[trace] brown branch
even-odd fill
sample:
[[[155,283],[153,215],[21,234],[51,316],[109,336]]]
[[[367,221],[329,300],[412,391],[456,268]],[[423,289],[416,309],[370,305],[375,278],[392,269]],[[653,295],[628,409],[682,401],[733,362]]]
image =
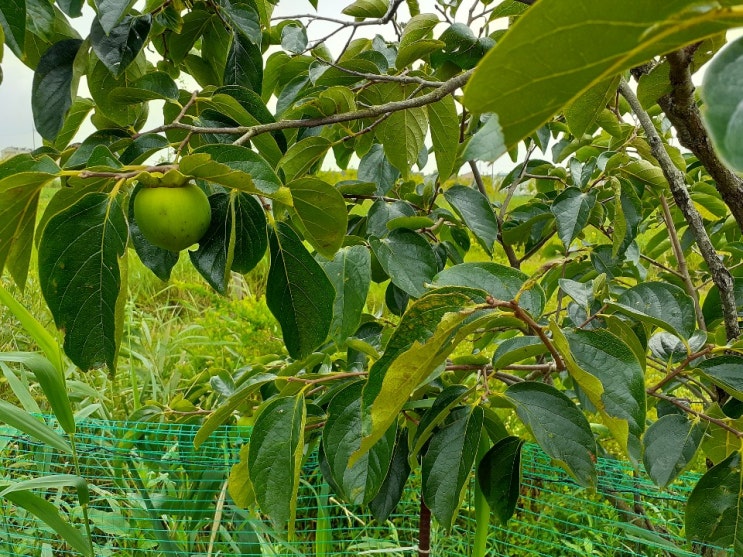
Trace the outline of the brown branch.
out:
[[[694,206],[685,185],[684,176],[676,167],[668,154],[658,133],[649,115],[642,107],[637,97],[625,80],[621,80],[619,87],[620,92],[630,105],[644,130],[653,155],[658,161],[668,183],[677,206],[686,220],[709,270],[714,282],[718,287],[721,297],[726,333],[728,340],[733,340],[740,335],[735,297],[733,289],[734,285],[732,277],[715,250],[707,233],[700,215]]]
[[[692,82],[690,68],[693,61],[693,52],[697,48],[694,45],[667,55],[670,71],[671,93],[658,99],[658,103],[676,130],[678,141],[693,153],[706,169],[714,181],[717,188],[739,226],[743,229],[743,181],[723,163],[714,150],[701,118],[701,114],[694,95],[695,88]]]
[[[711,351],[713,347],[712,346],[708,346],[699,351],[689,355],[680,363],[679,363],[675,369],[664,377],[656,384],[648,389],[648,393],[653,394],[653,395],[678,376],[685,370],[687,365],[693,360],[705,355]]]
[[[743,439],[743,433],[729,425],[726,421],[708,415],[702,412],[697,411],[688,406],[678,399],[658,393],[652,393],[648,391],[647,394],[666,401],[681,409],[685,412],[689,413],[703,420],[718,426],[734,435],[739,439]]]

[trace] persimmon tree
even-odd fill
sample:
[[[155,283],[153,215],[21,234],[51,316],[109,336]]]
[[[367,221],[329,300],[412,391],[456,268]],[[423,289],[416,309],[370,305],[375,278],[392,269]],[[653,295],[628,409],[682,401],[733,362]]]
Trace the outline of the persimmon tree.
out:
[[[472,473],[478,478],[478,514],[504,523],[514,511],[518,495],[520,448],[526,439],[535,441],[583,487],[596,485],[595,462],[610,446],[663,487],[704,454],[710,467],[687,502],[686,533],[691,540],[731,546],[743,556],[743,359],[738,320],[743,294],[740,263],[743,213],[741,98],[741,42],[723,48],[727,29],[743,24],[743,4],[734,0],[572,0],[434,1],[425,13],[415,0],[355,0],[331,18],[313,11],[328,0],[309,0],[306,13],[275,18],[272,0],[150,0],[146,2],[7,0],[0,7],[6,57],[15,55],[34,72],[31,106],[43,147],[0,163],[0,265],[22,289],[36,242],[40,285],[71,361],[83,371],[104,367],[113,375],[121,341],[127,258],[136,257],[165,281],[179,257],[187,257],[212,288],[228,296],[232,273],[247,274],[265,257],[270,261],[265,301],[281,327],[286,353],[280,360],[248,362],[217,401],[195,440],[200,445],[215,428],[241,414],[254,414],[254,432],[230,478],[230,493],[237,504],[258,506],[278,528],[292,530],[303,458],[317,449],[323,475],[340,499],[367,507],[381,521],[392,513],[412,469],[421,472],[421,513],[451,528]],[[195,248],[178,254],[149,244],[134,217],[134,200],[143,187],[193,181],[209,195],[212,223]],[[356,179],[330,183],[317,172],[328,162],[358,169]],[[481,169],[505,156],[512,161],[510,171],[492,185]],[[372,282],[385,287],[385,313],[371,315],[367,302]],[[36,213],[41,189],[62,181],[42,215]],[[88,34],[75,30],[75,17],[95,11]],[[706,72],[700,100],[691,77],[702,67]],[[483,555],[487,538],[481,531],[474,552]],[[82,123],[91,122],[97,131],[79,138]],[[205,403],[201,390],[189,402],[196,408]],[[90,96],[78,95],[83,77]]]

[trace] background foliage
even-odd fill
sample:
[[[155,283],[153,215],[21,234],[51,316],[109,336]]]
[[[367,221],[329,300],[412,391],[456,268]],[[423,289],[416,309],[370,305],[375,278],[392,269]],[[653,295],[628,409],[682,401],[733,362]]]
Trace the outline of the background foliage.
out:
[[[126,295],[135,258],[163,280],[185,256],[155,247],[141,235],[130,207],[137,188],[192,179],[209,194],[213,225],[187,260],[218,293],[261,293],[282,334],[276,353],[230,357],[173,397],[154,367],[150,375],[153,403],[138,397],[140,373],[131,373],[134,418],[201,421],[196,447],[225,421],[253,423],[254,433],[230,479],[231,496],[246,505],[256,503],[291,538],[303,460],[317,447],[322,472],[337,496],[383,517],[396,505],[411,469],[421,470],[421,551],[430,514],[444,530],[452,527],[471,473],[479,479],[479,523],[508,520],[519,494],[519,453],[526,437],[534,440],[582,486],[596,486],[596,456],[615,452],[663,487],[703,456],[709,469],[688,499],[686,532],[690,539],[730,546],[741,556],[741,364],[738,311],[743,302],[738,276],[743,202],[740,156],[739,42],[724,48],[726,31],[743,21],[743,7],[734,1],[571,1],[438,2],[428,14],[413,0],[356,0],[338,16],[273,17],[275,3],[267,0],[154,0],[143,3],[13,0],[0,6],[5,48],[35,71],[31,107],[44,147],[0,163],[0,266],[22,291],[37,253],[38,282],[70,360],[81,371],[104,369],[113,377],[123,356],[142,359],[140,348],[164,342],[162,334],[137,323]],[[71,394],[100,379],[96,372],[69,382],[56,339],[9,296],[2,296],[44,354],[6,353],[2,358],[30,369],[70,441],[28,417],[32,408],[2,404],[2,419],[76,457]],[[501,181],[488,187],[478,164],[509,155],[514,165]],[[57,520],[25,485],[11,496],[51,520]],[[335,182],[320,170],[331,158],[339,168],[358,167],[357,175]],[[55,529],[82,552],[86,542],[62,520]],[[85,37],[69,22],[91,8],[96,13]],[[59,479],[59,487],[75,487],[85,510],[85,488],[73,476]],[[710,60],[699,101],[691,77]],[[327,43],[340,32],[348,39],[337,53]],[[57,184],[50,201],[39,211],[40,193]],[[311,32],[319,21],[334,29],[318,38]],[[162,121],[150,128],[148,114],[161,111]],[[88,119],[97,131],[77,138]],[[83,78],[92,98],[77,96]],[[246,292],[242,274],[255,284]]]

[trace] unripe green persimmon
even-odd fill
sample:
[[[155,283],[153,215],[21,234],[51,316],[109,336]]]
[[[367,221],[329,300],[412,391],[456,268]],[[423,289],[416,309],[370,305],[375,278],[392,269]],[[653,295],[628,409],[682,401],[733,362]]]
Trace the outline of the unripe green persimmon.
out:
[[[211,219],[211,211],[207,195],[195,184],[190,183],[179,187],[142,187],[134,198],[134,211],[135,219],[143,235],[151,244],[174,252],[178,252],[198,242],[208,230]]]

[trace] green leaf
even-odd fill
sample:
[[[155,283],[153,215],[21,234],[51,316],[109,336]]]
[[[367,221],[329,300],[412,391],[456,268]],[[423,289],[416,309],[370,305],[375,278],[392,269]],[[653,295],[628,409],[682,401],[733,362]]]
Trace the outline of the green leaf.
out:
[[[248,193],[266,196],[291,206],[291,197],[288,191],[282,187],[281,182],[271,167],[262,156],[246,147],[234,145],[205,145],[192,154],[182,158],[179,167],[182,173]]]
[[[321,262],[322,267],[333,285],[336,292],[333,308],[333,318],[330,328],[330,336],[340,345],[358,329],[371,282],[371,257],[368,249],[363,246],[347,246],[337,252],[331,261]]]
[[[3,497],[15,505],[24,509],[37,517],[61,536],[64,541],[71,546],[74,550],[87,557],[91,557],[94,555],[92,546],[79,530],[62,518],[57,509],[53,504],[38,496],[26,491],[12,492]]]
[[[260,95],[262,89],[263,73],[263,62],[260,48],[248,39],[241,33],[234,33],[229,51],[223,77],[223,85],[238,85],[254,91]]]
[[[286,349],[293,358],[300,359],[308,355],[326,340],[333,317],[332,313],[335,296],[335,291],[332,284],[320,266],[311,256],[293,230],[287,224],[279,222],[270,236],[269,242],[271,255],[271,263],[267,280],[266,295],[267,305],[281,326]]]
[[[741,377],[741,371],[743,363],[743,357],[735,355],[724,355],[705,360],[695,365],[702,373],[706,377],[715,384],[736,398],[743,399],[743,377]]]
[[[249,475],[248,460],[249,444],[245,444],[240,450],[239,461],[232,466],[228,480],[228,492],[233,501],[239,508],[246,509],[255,506],[255,492]]]
[[[436,398],[431,406],[422,416],[415,433],[411,447],[411,456],[416,459],[422,449],[433,433],[435,428],[439,426],[448,418],[455,407],[461,406],[462,401],[467,395],[471,394],[469,389],[462,385],[452,385],[445,388]]]
[[[304,430],[306,418],[305,399],[301,393],[295,397],[277,397],[267,402],[256,419],[251,435],[248,456],[248,466],[250,479],[254,488],[256,498],[262,510],[268,514],[275,528],[282,530],[288,526],[289,540],[293,537],[301,463],[304,446]]]
[[[709,64],[705,73],[701,93],[704,104],[703,117],[712,142],[725,161],[735,170],[743,170],[743,152],[740,147],[743,128],[743,112],[740,107],[741,93],[738,85],[743,76],[743,66],[740,61],[743,56],[743,40],[739,38],[725,47]]]
[[[48,426],[33,416],[11,404],[0,399],[0,420],[10,426],[55,449],[67,454],[72,454],[72,449],[65,439]]]
[[[441,100],[428,105],[427,109],[430,132],[440,181],[444,182],[454,173],[457,156],[459,129],[460,124],[455,102],[452,96],[448,95]]]
[[[57,165],[49,158],[45,156],[39,160],[27,155],[14,157],[0,164],[0,275],[6,264],[17,285],[23,289],[27,278],[32,249],[34,229],[40,191],[42,187],[54,179],[59,171]]]
[[[514,513],[519,496],[521,481],[521,451],[524,441],[514,436],[508,436],[498,441],[487,452],[478,464],[477,470],[478,482],[487,503],[501,525],[505,525],[508,520]]]
[[[112,100],[109,95],[115,88],[126,87],[139,78],[145,73],[145,61],[143,51],[118,79],[93,52],[90,56],[90,67],[87,74],[88,86],[92,97],[96,104],[96,111],[114,122],[117,127],[124,128],[134,125],[144,114],[144,104],[132,105],[117,103]],[[108,130],[101,130],[100,134],[112,133]],[[68,161],[67,166],[71,167],[72,163]],[[76,152],[70,160],[71,161],[75,158]]]
[[[416,162],[423,147],[428,126],[426,109],[418,107],[395,112],[376,126],[376,136],[382,144],[386,155],[390,163],[402,173],[403,177],[407,177],[411,168]],[[401,101],[412,95],[416,89],[412,86],[389,83],[375,85],[370,88],[370,94],[375,95],[374,102],[379,104],[395,101]]]
[[[589,217],[596,201],[595,195],[588,193],[583,193],[580,189],[573,187],[568,187],[553,201],[551,211],[555,217],[558,231],[558,235],[567,250],[573,241],[583,230],[588,222]]]
[[[448,268],[437,274],[433,281],[434,286],[459,286],[482,289],[497,300],[505,301],[518,300],[520,306],[535,318],[541,316],[545,306],[545,295],[540,286],[532,283],[527,284],[528,277],[520,271],[495,263],[486,262],[478,263],[474,262],[459,264]]]
[[[359,449],[362,429],[361,398],[363,382],[356,382],[336,392],[328,406],[327,417],[322,436],[323,450],[335,483],[340,489],[344,500],[355,505],[363,505],[369,503],[377,494],[388,472],[392,457],[396,438],[397,424],[393,423],[382,437],[374,445],[370,450],[349,466],[349,460],[352,454]]]
[[[133,0],[95,0],[95,5],[97,9],[98,17],[101,26],[106,34],[110,33],[114,28],[124,17],[131,7],[134,2]]]
[[[296,213],[306,233],[306,238],[319,253],[327,258],[332,258],[342,245],[345,237],[348,224],[348,216],[344,199],[337,189],[324,181],[313,177],[308,177],[293,181],[288,186],[291,192]]]
[[[290,147],[278,163],[277,169],[283,172],[287,183],[303,176],[311,170],[317,163],[321,164],[332,144],[329,140],[321,136],[312,136],[302,139]]]
[[[444,42],[439,40],[431,39],[430,36],[434,28],[439,22],[439,18],[434,14],[421,14],[411,18],[405,26],[398,48],[398,52],[395,65],[398,69],[402,69],[416,60],[423,57],[432,52],[441,49],[446,46]]]
[[[83,370],[106,365],[110,373],[114,373],[118,342],[116,305],[121,283],[119,260],[124,254],[128,233],[123,211],[117,200],[102,193],[91,193],[79,200],[76,204],[53,217],[47,225],[39,246],[39,276],[42,292],[54,317],[56,326],[65,331],[64,349],[72,361]]]
[[[20,59],[23,57],[23,51],[25,42],[26,28],[26,14],[27,12],[25,0],[9,0],[0,6],[0,24],[4,33],[5,39],[8,45],[15,55]]]
[[[743,481],[743,470],[741,466],[741,451],[735,451],[724,460],[706,472],[699,481],[690,495],[686,505],[685,524],[686,536],[690,540],[713,544],[722,547],[733,546],[735,555],[740,555],[743,551],[743,500],[741,488]]]
[[[90,99],[78,97],[76,97],[69,108],[66,115],[62,126],[57,133],[53,146],[60,151],[67,147],[78,131],[82,123],[94,107],[94,103]]]
[[[677,477],[692,461],[703,439],[704,429],[699,423],[692,422],[687,416],[680,414],[669,414],[663,416],[649,426],[643,438],[644,446],[643,463],[650,477],[659,487],[665,487]]]
[[[35,489],[47,490],[68,487],[74,487],[77,492],[79,501],[81,505],[85,505],[89,504],[90,498],[88,485],[84,478],[76,475],[66,474],[53,474],[46,476],[38,477],[27,480],[14,483],[0,491],[0,497],[5,497],[7,494],[28,491]]]
[[[588,131],[616,93],[617,88],[619,84],[619,76],[595,84],[582,94],[565,109],[565,118],[571,132],[575,137],[580,138]]]
[[[578,330],[565,334],[554,323],[549,327],[553,334],[553,341],[563,360],[571,377],[603,417],[604,422],[631,459],[636,462],[641,458],[640,438],[645,426],[646,402],[643,370],[631,349],[616,336],[605,330],[582,331]]]
[[[483,410],[478,405],[464,415],[433,434],[422,463],[422,494],[427,506],[431,509],[432,513],[447,532],[451,528],[457,511],[461,505],[477,453],[480,437],[483,430]]]
[[[69,399],[62,370],[57,368],[46,358],[38,354],[29,352],[0,352],[0,361],[21,363],[33,372],[59,424],[65,432],[71,435],[75,434],[76,426],[71,403]]]
[[[669,283],[653,282],[639,284],[623,292],[616,302],[610,302],[609,306],[640,321],[650,323],[667,331],[685,341],[689,339],[696,328],[696,317],[692,299],[679,287]]]
[[[651,186],[658,191],[665,192],[668,186],[664,175],[662,169],[658,166],[646,160],[632,160],[632,161],[619,167],[617,171],[632,181],[637,183]]]
[[[434,290],[410,306],[387,344],[384,354],[371,368],[369,378],[363,392],[362,412],[364,419],[361,449],[356,453],[355,458],[362,454],[381,438],[397,417],[412,392],[421,384],[427,380],[457,346],[479,323],[484,311],[472,300],[471,293],[459,290],[442,289],[443,291]],[[485,312],[486,319],[491,315]]]
[[[465,160],[493,162],[507,152],[507,146],[505,145],[503,133],[497,114],[492,114],[482,127],[474,134],[465,147],[462,157]]]
[[[57,4],[64,13],[73,18],[79,17],[82,13],[82,7],[84,3],[84,0],[57,0]]]
[[[493,247],[499,236],[499,226],[490,201],[480,192],[470,187],[456,185],[445,191],[444,195],[447,201],[454,209],[488,254],[492,256]]]
[[[281,40],[282,49],[293,54],[302,54],[307,49],[308,41],[306,29],[302,26],[296,25],[287,25],[282,29]]]
[[[244,274],[254,268],[263,257],[267,248],[267,225],[264,211],[258,202],[251,196],[234,190],[231,194],[217,193],[209,197],[212,213],[211,224],[205,235],[199,242],[199,248],[188,253],[193,265],[211,286],[221,294],[227,295],[231,270]]]
[[[342,10],[342,14],[357,18],[380,18],[384,17],[389,7],[389,0],[357,0]]]
[[[481,61],[465,89],[464,102],[467,109],[476,113],[498,113],[507,146],[510,147],[539,128],[564,106],[595,85],[615,76],[625,70],[639,65],[656,56],[716,34],[740,23],[741,15],[726,8],[709,6],[700,10],[697,0],[674,0],[666,2],[647,2],[643,0],[629,0],[618,3],[611,0],[577,0],[570,2],[563,1],[537,2],[524,13]],[[535,37],[540,39],[540,57],[538,65],[533,63],[533,48]]]
[[[378,523],[384,523],[392,513],[404,494],[404,488],[411,470],[408,460],[408,444],[404,430],[403,434],[398,437],[390,464],[388,472],[376,496],[369,504],[370,511]]]
[[[165,72],[149,72],[126,87],[115,88],[111,91],[110,96],[112,101],[127,104],[134,104],[146,101],[159,99],[168,100],[177,100],[179,94],[178,87],[174,80]]]
[[[75,58],[82,43],[80,39],[68,39],[57,42],[43,54],[35,71],[32,87],[31,100],[35,126],[40,135],[47,140],[54,141],[57,135],[64,125],[65,118],[73,102],[73,65]]]
[[[722,306],[719,289],[715,284],[710,289],[702,304],[702,310],[706,324],[710,327],[723,318]],[[733,289],[737,307],[740,315],[743,306],[743,281],[739,278],[733,277],[734,282]]]
[[[221,9],[220,13],[226,18],[233,30],[241,34],[250,41],[260,47],[262,42],[262,38],[260,16],[250,1],[236,0],[221,0],[220,5]]]
[[[131,63],[137,58],[147,39],[152,23],[152,17],[148,14],[143,16],[133,17],[128,15],[124,17],[112,29],[106,29],[102,20],[101,15],[93,20],[90,36],[91,45],[98,58],[113,75],[117,79],[122,76]]]
[[[567,396],[553,387],[542,383],[530,381],[513,385],[506,390],[505,395],[515,405],[518,416],[530,430],[543,450],[572,476],[584,487],[594,487],[597,482],[596,472],[593,464],[596,456],[596,443],[589,424],[585,416]]]
[[[623,180],[619,189],[614,191],[619,195],[615,195],[614,214],[614,235],[612,249],[612,257],[623,256],[638,234],[639,230],[639,226],[644,217],[642,210],[642,204],[633,186]]]
[[[418,298],[426,292],[425,285],[431,283],[438,269],[434,252],[427,240],[416,232],[405,229],[397,229],[390,232],[386,238],[379,239],[374,237],[370,238],[370,244],[384,271],[399,288],[414,298]]]
[[[492,363],[494,369],[497,370],[518,362],[547,353],[548,351],[546,347],[539,337],[533,336],[517,336],[503,341],[498,346],[493,354]]]

